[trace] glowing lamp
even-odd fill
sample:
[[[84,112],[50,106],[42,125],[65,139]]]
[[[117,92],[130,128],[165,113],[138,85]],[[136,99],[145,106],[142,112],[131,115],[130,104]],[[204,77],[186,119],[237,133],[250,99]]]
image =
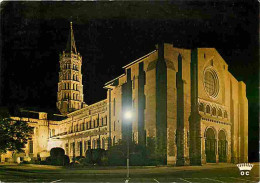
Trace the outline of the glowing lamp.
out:
[[[124,116],[126,120],[127,118],[128,120],[132,118],[132,112],[130,111],[126,111]]]

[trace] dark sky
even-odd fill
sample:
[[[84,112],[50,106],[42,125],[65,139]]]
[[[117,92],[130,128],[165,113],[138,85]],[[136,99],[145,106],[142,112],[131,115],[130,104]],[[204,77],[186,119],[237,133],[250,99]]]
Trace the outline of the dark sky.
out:
[[[1,9],[1,89],[1,105],[5,106],[16,105],[23,107],[37,107],[43,110],[55,110],[59,67],[59,55],[65,48],[69,30],[69,21],[73,20],[73,25],[77,49],[83,57],[83,64],[82,68],[85,102],[90,104],[106,98],[106,92],[103,88],[104,83],[123,73],[123,66],[153,50],[156,43],[162,40],[172,44],[176,47],[188,48],[203,47],[215,47],[229,65],[230,72],[239,80],[243,80],[247,86],[247,95],[249,102],[249,134],[250,158],[255,160],[258,155],[258,119],[259,105],[258,88],[259,84],[258,31],[258,11],[259,5],[257,1],[250,1],[246,3],[240,3],[233,1],[178,1],[174,3],[166,2],[62,2],[1,2]]]

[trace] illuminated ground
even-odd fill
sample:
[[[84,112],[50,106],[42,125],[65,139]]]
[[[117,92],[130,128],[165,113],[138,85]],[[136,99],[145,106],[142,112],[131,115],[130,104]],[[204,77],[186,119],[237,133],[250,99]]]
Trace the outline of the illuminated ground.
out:
[[[259,182],[259,163],[254,163],[254,167],[250,172],[250,176],[241,176],[238,168],[233,164],[209,164],[201,166],[185,167],[132,167],[130,170],[130,178],[129,183],[134,182],[152,182],[156,183],[161,182],[169,182],[174,183],[180,182],[184,183],[205,182],[215,183],[228,182]],[[0,167],[0,182],[53,182],[51,183],[60,182],[126,182],[126,169],[123,167],[109,167],[79,168],[66,168],[49,166],[39,165],[2,165]]]

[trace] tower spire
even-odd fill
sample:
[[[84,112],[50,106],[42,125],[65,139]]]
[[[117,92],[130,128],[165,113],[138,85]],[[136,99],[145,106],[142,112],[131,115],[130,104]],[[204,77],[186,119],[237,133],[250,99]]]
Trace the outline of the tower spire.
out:
[[[69,36],[66,48],[62,55],[60,57],[60,67],[58,87],[57,98],[57,107],[61,113],[61,114],[65,115],[76,110],[80,109],[86,105],[83,100],[84,100],[82,80],[81,65],[82,67],[82,58],[78,53],[76,49],[74,36],[73,31],[72,22],[70,22]]]
[[[76,46],[74,36],[72,24],[72,20],[70,23],[70,30],[68,38],[67,45],[65,51],[66,52],[77,54]]]

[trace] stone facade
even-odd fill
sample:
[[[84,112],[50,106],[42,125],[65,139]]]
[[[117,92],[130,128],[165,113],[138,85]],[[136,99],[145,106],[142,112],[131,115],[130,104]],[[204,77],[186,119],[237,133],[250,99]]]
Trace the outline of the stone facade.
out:
[[[60,120],[41,120],[35,119],[35,132],[33,136],[33,156],[35,157],[43,150],[49,151],[54,147],[62,147],[70,158],[85,155],[86,150],[90,148],[99,148],[108,149],[120,140],[129,138],[133,141],[153,150],[162,160],[165,164],[178,165],[199,165],[211,162],[248,162],[248,102],[246,96],[246,87],[244,82],[236,80],[228,70],[228,65],[215,48],[179,49],[170,44],[158,44],[155,50],[123,67],[125,71],[122,75],[106,83],[104,87],[107,91],[106,99],[91,105],[83,104],[83,91],[81,69],[82,58],[76,50],[72,26],[69,41],[70,48],[65,50],[60,58],[60,66],[57,107],[66,119]],[[124,114],[129,110],[133,114],[131,120],[124,118]],[[78,80],[73,80],[73,74],[77,75]],[[72,87],[75,83],[77,85],[76,89]],[[68,83],[68,88],[63,86]],[[77,97],[73,98],[74,93]]]

